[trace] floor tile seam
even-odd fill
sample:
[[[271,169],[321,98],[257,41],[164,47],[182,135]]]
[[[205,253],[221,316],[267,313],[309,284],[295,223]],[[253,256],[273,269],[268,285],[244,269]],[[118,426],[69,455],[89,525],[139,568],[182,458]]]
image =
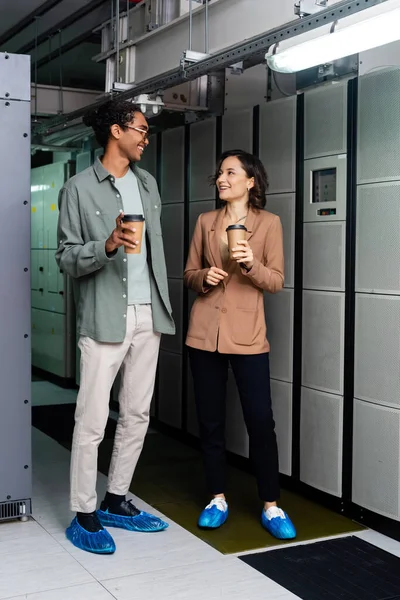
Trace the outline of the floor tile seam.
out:
[[[51,532],[47,531],[45,527],[40,523],[38,523],[47,534],[51,536],[54,541],[58,544],[62,551],[61,553],[65,553],[74,560],[74,562],[80,566],[91,577],[92,581],[90,583],[96,582],[101,583],[98,579],[93,576],[88,570],[77,558],[74,554],[71,553],[68,547],[63,545],[60,540],[57,539]],[[74,547],[71,544],[71,551]],[[73,585],[68,587],[74,587]],[[59,532],[56,533],[59,534]]]
[[[216,559],[210,560],[198,560],[192,563],[188,563],[184,562],[179,564],[179,565],[153,569],[150,573],[160,573],[166,570],[169,574],[172,571],[180,569],[183,567],[190,567],[196,565],[206,565],[212,563],[213,565],[217,561],[223,561],[225,557],[222,555]],[[107,578],[102,578],[101,580],[97,580],[101,583],[106,583],[111,582],[117,580],[121,580],[139,576],[149,574],[149,571],[139,571],[132,574]],[[267,577],[266,579],[272,582],[272,580]]]
[[[29,596],[35,594],[44,594],[50,592],[54,592],[77,588],[87,585],[93,585],[93,583],[99,583],[104,590],[109,594],[111,598],[115,598],[117,600],[116,596],[115,596],[101,584],[101,582],[94,581],[92,582],[80,583],[66,586],[62,587],[53,588],[41,591],[42,592],[29,592],[25,594],[20,594],[16,596],[9,596],[1,598],[1,600],[14,600],[18,598],[25,597],[29,600]]]

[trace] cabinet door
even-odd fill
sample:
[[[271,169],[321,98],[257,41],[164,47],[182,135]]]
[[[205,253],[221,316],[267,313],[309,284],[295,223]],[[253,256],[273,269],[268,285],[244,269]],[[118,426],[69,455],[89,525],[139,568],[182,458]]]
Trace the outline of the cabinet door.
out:
[[[32,354],[32,365],[37,368],[44,369],[46,363],[44,356],[46,347],[45,332],[47,312],[32,307],[31,316],[31,320],[32,338],[31,342]]]
[[[32,362],[33,366],[62,377],[66,377],[65,342],[65,316],[43,310],[32,309]]]
[[[44,166],[44,198],[43,202],[44,218],[44,247],[50,249],[54,250],[58,247],[57,236],[58,208],[58,199],[59,193],[65,182],[66,167],[65,163],[55,163]]]
[[[45,370],[53,373],[61,377],[66,377],[66,361],[65,350],[66,346],[65,333],[65,315],[55,313],[48,313],[48,318],[46,324],[46,334],[47,344],[45,356],[46,363]]]
[[[43,174],[43,167],[42,167],[31,170],[31,247],[35,249],[40,249],[44,247],[44,233],[43,210],[43,195],[44,191]]]
[[[31,301],[32,307],[39,309],[41,308],[45,308],[46,300],[46,290],[45,279],[46,273],[45,254],[44,250],[33,249],[31,252]]]
[[[46,250],[46,255],[47,290],[46,309],[50,311],[65,314],[64,285],[64,277],[56,263],[54,250]]]

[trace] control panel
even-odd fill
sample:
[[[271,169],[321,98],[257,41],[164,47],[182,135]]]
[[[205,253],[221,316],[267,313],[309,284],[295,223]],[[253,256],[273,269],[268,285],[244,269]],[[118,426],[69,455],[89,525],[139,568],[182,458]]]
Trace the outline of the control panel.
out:
[[[342,221],[346,219],[346,202],[347,188],[346,184],[347,172],[346,164],[347,160],[347,154],[338,155],[308,160],[304,161],[304,221],[307,222],[337,220]]]

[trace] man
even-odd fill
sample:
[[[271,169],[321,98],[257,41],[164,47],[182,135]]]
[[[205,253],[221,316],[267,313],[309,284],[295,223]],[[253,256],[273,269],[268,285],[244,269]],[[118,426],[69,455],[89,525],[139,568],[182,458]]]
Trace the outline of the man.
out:
[[[151,175],[137,166],[148,143],[148,124],[137,106],[128,101],[111,101],[85,118],[85,124],[92,126],[98,143],[104,148],[104,155],[92,166],[69,180],[60,192],[59,207],[57,262],[60,268],[73,278],[78,298],[77,304],[79,343],[81,354],[81,380],[76,409],[71,462],[71,509],[77,514],[66,532],[68,539],[80,549],[107,555],[115,551],[115,542],[104,526],[112,526],[134,531],[160,531],[169,526],[156,517],[139,511],[126,497],[148,428],[150,407],[154,386],[161,334],[175,334],[175,328],[168,293],[167,278],[160,220],[161,204],[156,181]],[[119,415],[108,480],[107,493],[97,512],[96,488],[98,447],[103,438],[109,412],[109,398],[114,379],[121,368]],[[145,215],[141,254],[124,253],[124,247],[135,248],[140,240],[130,238],[123,232],[122,219],[124,213]]]

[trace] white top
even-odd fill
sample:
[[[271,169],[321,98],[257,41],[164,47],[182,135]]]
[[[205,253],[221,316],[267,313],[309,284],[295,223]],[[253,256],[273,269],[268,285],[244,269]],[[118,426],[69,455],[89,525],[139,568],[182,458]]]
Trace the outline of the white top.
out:
[[[147,260],[146,233],[146,225],[144,222],[143,232],[143,236],[140,254],[127,254],[128,266],[128,304],[151,304],[150,275]],[[115,179],[115,185],[121,196],[125,214],[143,215],[143,207],[136,175],[134,174],[130,168],[124,177]]]

